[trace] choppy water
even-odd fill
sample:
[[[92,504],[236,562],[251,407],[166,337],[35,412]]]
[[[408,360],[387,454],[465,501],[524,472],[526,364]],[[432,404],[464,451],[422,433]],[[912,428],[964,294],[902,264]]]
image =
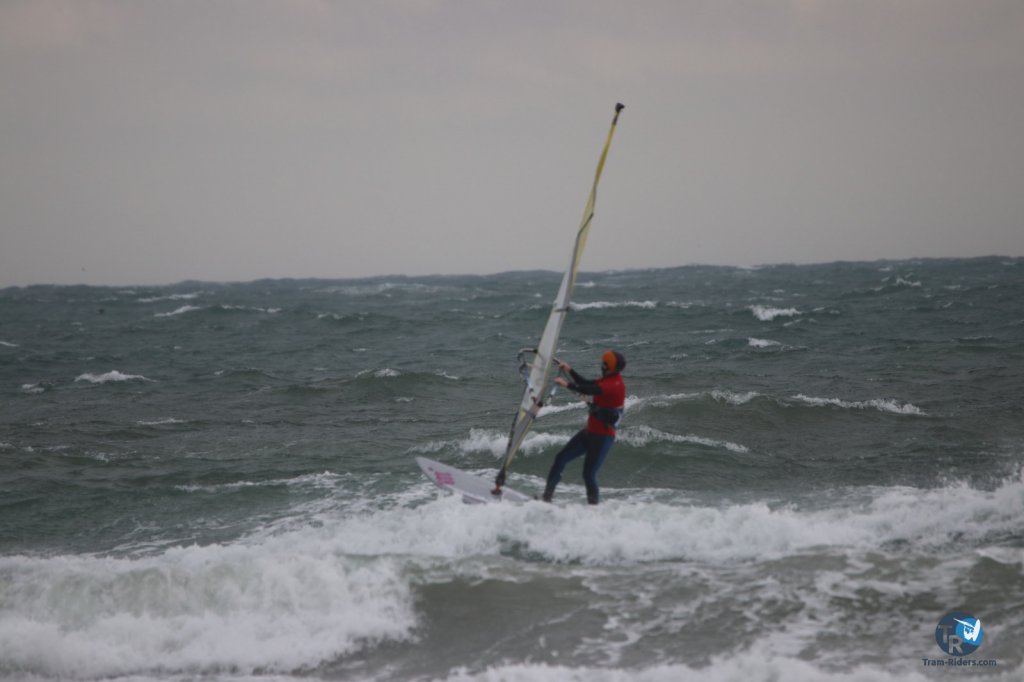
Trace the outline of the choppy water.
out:
[[[118,288],[38,287],[0,290],[0,676],[9,679],[705,680],[919,680],[961,675],[1024,679],[1024,259],[991,258],[738,268],[695,267],[582,275],[560,352],[586,375],[609,346],[627,354],[628,413],[621,435],[601,473],[603,505],[587,507],[576,464],[567,474],[555,504],[467,506],[431,486],[414,465],[418,454],[492,476],[520,392],[514,354],[539,334],[560,276],[550,273],[331,281],[281,281]],[[585,419],[580,404],[560,394],[525,445],[508,485],[538,493],[552,456]],[[936,671],[921,660],[946,658],[935,642],[936,623],[953,609],[973,613],[986,626],[983,646],[970,657],[997,660],[997,667]]]

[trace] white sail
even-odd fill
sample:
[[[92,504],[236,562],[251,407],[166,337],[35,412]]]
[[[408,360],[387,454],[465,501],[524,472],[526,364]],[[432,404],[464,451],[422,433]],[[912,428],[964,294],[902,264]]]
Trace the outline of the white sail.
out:
[[[593,217],[598,185],[620,113],[624,106],[617,103],[611,127],[597,166],[593,184],[576,237],[570,260],[537,348],[531,349],[533,357],[525,377],[526,384],[520,404],[514,419],[501,468],[496,479],[495,493],[499,493],[510,465],[538,414],[540,409],[551,394],[554,378],[557,373],[555,353],[563,324],[569,309],[577,272]]]

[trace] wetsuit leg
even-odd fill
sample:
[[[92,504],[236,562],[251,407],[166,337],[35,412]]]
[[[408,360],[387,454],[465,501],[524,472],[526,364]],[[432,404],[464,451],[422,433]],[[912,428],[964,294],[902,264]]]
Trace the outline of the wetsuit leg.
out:
[[[583,468],[583,476],[587,492],[588,503],[592,505],[598,504],[599,498],[599,490],[596,478],[597,473],[604,461],[614,442],[614,436],[605,436],[594,434],[588,434],[587,450]]]
[[[588,443],[586,430],[581,430],[569,441],[557,455],[549,472],[543,499],[547,501],[551,501],[554,491],[560,480],[565,466],[571,461],[586,453]]]

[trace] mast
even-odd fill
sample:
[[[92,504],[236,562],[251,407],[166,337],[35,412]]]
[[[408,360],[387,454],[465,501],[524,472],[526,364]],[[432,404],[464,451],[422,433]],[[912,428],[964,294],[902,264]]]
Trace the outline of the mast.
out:
[[[582,221],[577,231],[571,257],[537,348],[532,350],[533,358],[524,377],[526,384],[520,404],[514,418],[501,468],[496,476],[493,494],[500,495],[510,465],[543,405],[550,396],[553,386],[556,361],[555,354],[562,327],[569,308],[579,265],[593,217],[598,185],[623,104],[617,103],[607,138],[598,162],[591,191],[583,213]]]

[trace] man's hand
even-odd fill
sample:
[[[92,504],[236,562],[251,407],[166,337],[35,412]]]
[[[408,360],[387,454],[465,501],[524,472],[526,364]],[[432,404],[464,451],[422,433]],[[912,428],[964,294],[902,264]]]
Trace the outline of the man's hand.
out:
[[[568,388],[568,384],[567,380],[560,376],[554,379],[554,383],[564,388]]]

